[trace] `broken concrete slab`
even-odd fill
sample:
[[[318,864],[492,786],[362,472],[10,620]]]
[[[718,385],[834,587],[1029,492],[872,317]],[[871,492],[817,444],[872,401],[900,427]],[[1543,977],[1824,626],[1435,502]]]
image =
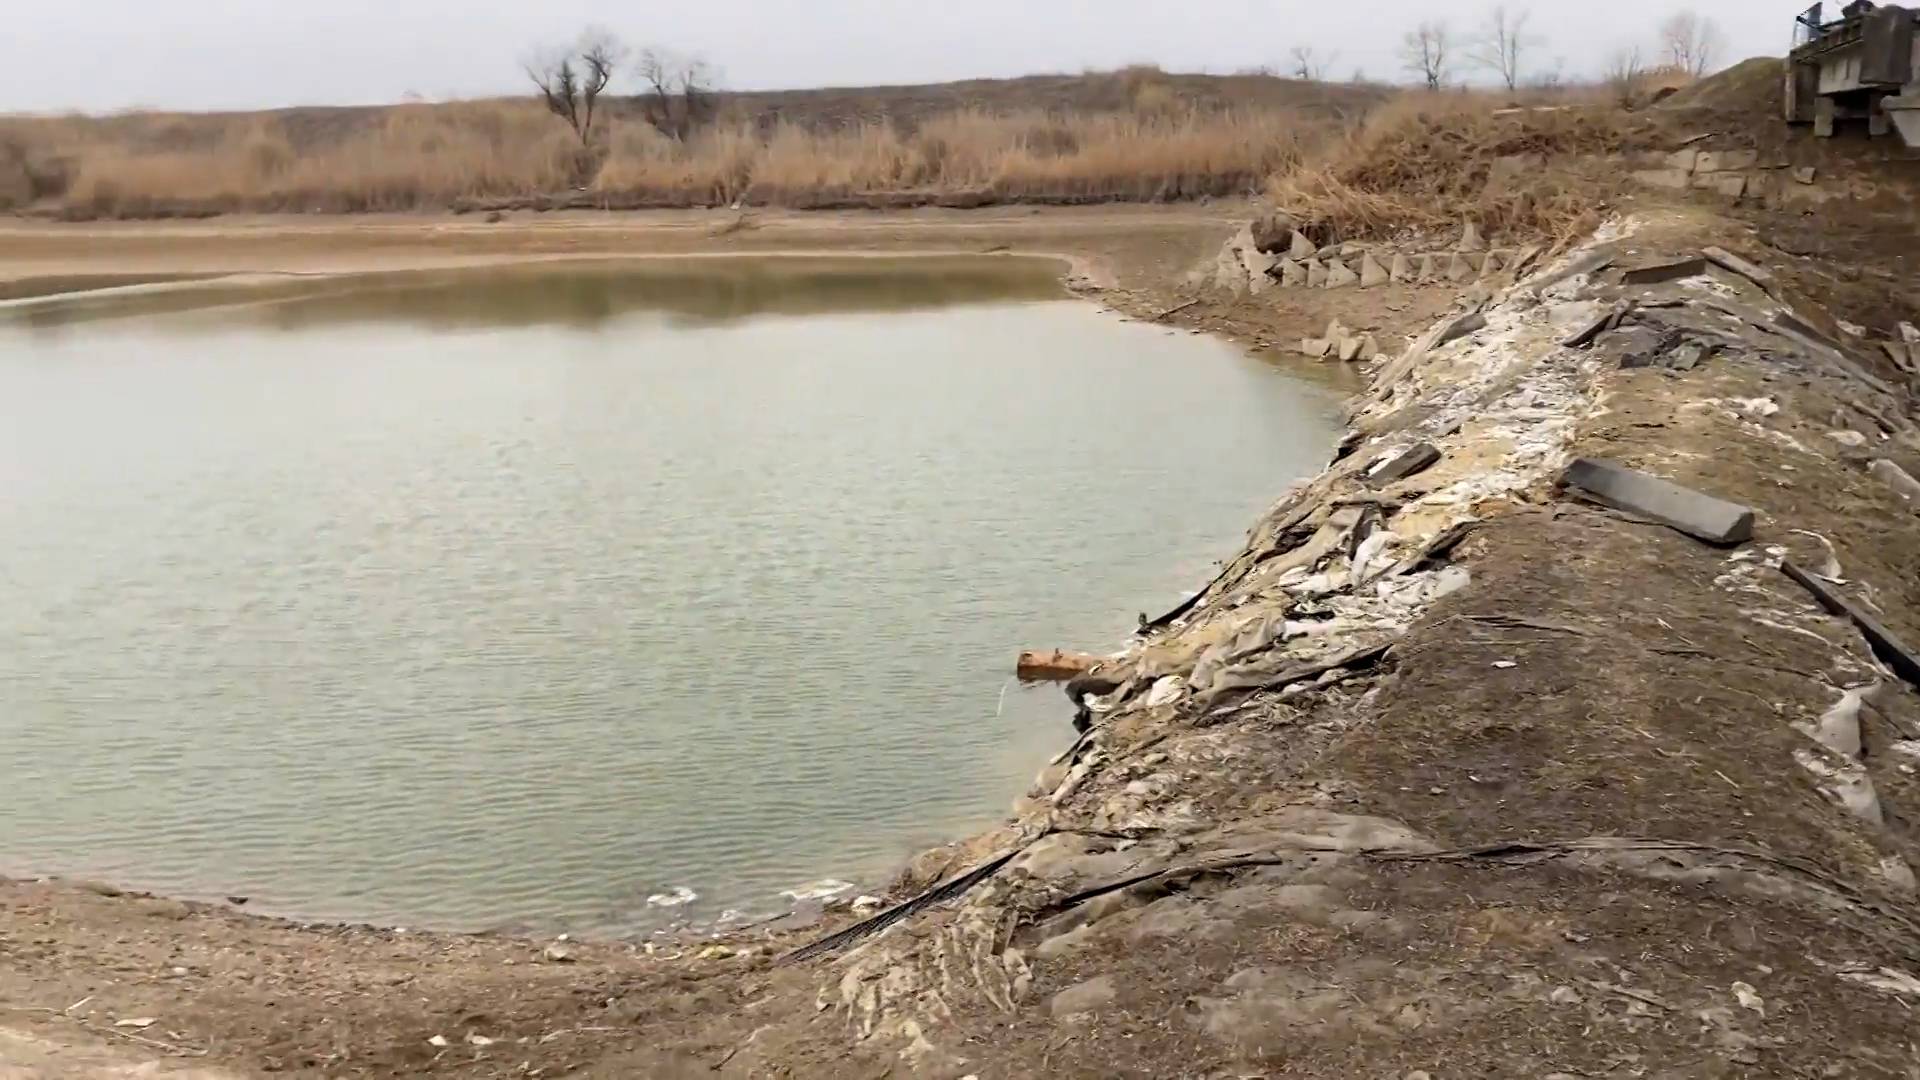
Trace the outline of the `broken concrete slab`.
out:
[[[1607,249],[1589,253],[1573,260],[1559,270],[1547,271],[1523,283],[1520,288],[1539,294],[1554,286],[1578,276],[1594,274],[1610,266],[1615,260],[1615,253]]]
[[[1742,544],[1752,539],[1755,516],[1754,509],[1724,501],[1618,464],[1595,459],[1581,458],[1569,465],[1560,478],[1562,485],[1597,503],[1644,517],[1716,545]]]
[[[1325,288],[1330,289],[1344,288],[1358,284],[1361,280],[1359,276],[1343,262],[1335,261],[1328,267]]]
[[[1656,284],[1698,276],[1706,273],[1709,264],[1705,256],[1690,256],[1683,258],[1666,260],[1645,264],[1627,269],[1622,277],[1622,283],[1630,285],[1641,285]]]
[[[1813,166],[1802,166],[1792,169],[1792,177],[1798,183],[1804,185],[1813,185],[1817,177],[1817,168]]]
[[[1291,233],[1291,242],[1288,255],[1293,261],[1304,262],[1315,257],[1318,249],[1304,234],[1296,230]]]
[[[1373,288],[1387,283],[1391,278],[1389,271],[1384,267],[1370,254],[1364,254],[1361,261],[1360,284],[1361,288]]]
[[[1632,178],[1642,185],[1673,190],[1687,190],[1692,184],[1692,173],[1677,169],[1663,169],[1661,170],[1640,170],[1632,173]]]
[[[1415,265],[1412,259],[1404,253],[1394,253],[1389,270],[1389,276],[1392,281],[1399,282],[1408,282],[1415,279]]]
[[[1782,562],[1781,569],[1787,576],[1807,589],[1821,606],[1831,614],[1851,620],[1866,638],[1874,654],[1900,677],[1915,687],[1920,687],[1920,656],[1916,654],[1866,611],[1830,586],[1788,560]]]
[[[1691,174],[1695,169],[1701,152],[1695,149],[1681,149],[1666,156],[1666,163],[1668,168]]]
[[[1458,317],[1442,325],[1435,333],[1432,347],[1437,348],[1486,327],[1487,322],[1484,316],[1478,312],[1472,312]]]
[[[1703,151],[1699,153],[1694,168],[1695,173],[1715,173],[1743,171],[1755,168],[1759,161],[1759,153],[1756,149],[1726,151]]]
[[[1702,254],[1710,263],[1746,278],[1770,293],[1774,287],[1774,277],[1770,272],[1747,260],[1718,247],[1708,247],[1703,249]]]
[[[1563,347],[1583,348],[1591,344],[1601,333],[1619,324],[1625,313],[1625,307],[1617,305],[1600,312],[1591,319],[1582,324],[1571,334],[1559,342]]]
[[[1396,482],[1420,473],[1431,467],[1440,460],[1441,454],[1433,444],[1422,442],[1397,453],[1386,454],[1370,468],[1366,477],[1369,483],[1377,485]]]
[[[1327,280],[1327,267],[1317,259],[1309,259],[1306,263],[1307,276],[1306,283],[1308,289],[1315,289],[1324,288]]]
[[[1704,188],[1727,198],[1738,200],[1746,194],[1748,186],[1748,178],[1743,175],[1735,173],[1696,175],[1696,187]],[[1711,181],[1705,185],[1697,183],[1702,178]]]
[[[1920,483],[1895,462],[1885,459],[1878,459],[1869,464],[1868,473],[1885,483],[1913,509],[1920,510]]]

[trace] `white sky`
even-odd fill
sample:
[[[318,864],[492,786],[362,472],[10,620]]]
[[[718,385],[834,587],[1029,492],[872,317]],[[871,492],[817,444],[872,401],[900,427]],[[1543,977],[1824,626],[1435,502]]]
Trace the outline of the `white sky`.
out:
[[[587,23],[603,24],[633,43],[655,43],[706,56],[720,67],[730,88],[748,89],[913,82],[1105,68],[1151,60],[1170,70],[1224,72],[1263,65],[1284,67],[1289,48],[1303,43],[1336,55],[1328,77],[1346,78],[1359,68],[1375,79],[1405,79],[1396,56],[1401,33],[1424,19],[1443,18],[1460,31],[1478,24],[1492,4],[1481,0],[709,0],[675,4],[619,0],[324,0],[320,4],[262,0],[5,0],[0,12],[0,112],[150,108],[205,109],[392,102],[411,92],[435,98],[521,91],[517,61],[534,45],[571,39]],[[1536,0],[1508,5],[1532,11],[1532,29],[1546,40],[1532,53],[1541,67],[1564,57],[1569,74],[1599,71],[1609,53],[1638,40],[1651,52],[1655,26],[1682,6],[1717,21],[1725,35],[1724,62],[1786,51],[1793,15],[1811,0]]]

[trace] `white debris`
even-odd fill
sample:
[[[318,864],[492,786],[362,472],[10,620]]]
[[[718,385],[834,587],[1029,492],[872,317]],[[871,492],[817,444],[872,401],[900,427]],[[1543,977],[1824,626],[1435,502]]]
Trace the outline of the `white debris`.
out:
[[[1843,971],[1838,975],[1841,979],[1888,993],[1920,998],[1920,978],[1899,969],[1882,967],[1875,970],[1861,970]]]
[[[1730,988],[1740,1006],[1765,1017],[1765,1004],[1764,1000],[1753,986],[1744,982],[1734,982]]]
[[[427,1040],[430,1046],[438,1048],[444,1048],[449,1045],[449,1041],[442,1035],[436,1034]]]
[[[653,894],[646,897],[646,904],[653,907],[668,908],[684,906],[698,898],[698,894],[693,889],[683,886],[678,886],[667,892]]]
[[[829,899],[854,890],[856,886],[853,883],[834,879],[822,879],[801,885],[789,890],[784,890],[778,895],[797,902]]]
[[[114,1027],[124,1029],[144,1029],[150,1027],[158,1021],[154,1017],[134,1017],[115,1021]]]
[[[1861,708],[1881,687],[1877,683],[1869,686],[1844,691],[1840,701],[1825,712],[1816,724],[1800,725],[1801,731],[1830,750],[1851,759],[1860,758],[1862,745],[1859,718]]]
[[[1509,670],[1519,667],[1515,661],[1495,661],[1492,666],[1497,669],[1505,670]]]
[[[1776,415],[1781,411],[1780,405],[1772,399],[1767,397],[1748,399],[1731,399],[1731,403],[1740,412],[1746,415],[1764,418]]]
[[[868,895],[862,895],[851,901],[851,908],[856,912],[863,912],[877,909],[883,905],[884,901],[879,897]]]
[[[1884,826],[1884,815],[1874,785],[1864,769],[1852,761],[1826,757],[1813,750],[1799,750],[1794,753],[1795,761],[1819,779],[1822,792],[1861,819],[1877,827]]]
[[[470,1045],[483,1048],[494,1044],[496,1040],[486,1036],[470,1033],[467,1037],[467,1041]]]
[[[1167,676],[1155,682],[1146,699],[1146,707],[1155,708],[1171,704],[1179,699],[1186,693],[1186,680],[1179,676]]]
[[[1865,446],[1867,441],[1866,436],[1859,432],[1850,430],[1836,430],[1827,432],[1827,437],[1843,446],[1848,448],[1857,449]]]

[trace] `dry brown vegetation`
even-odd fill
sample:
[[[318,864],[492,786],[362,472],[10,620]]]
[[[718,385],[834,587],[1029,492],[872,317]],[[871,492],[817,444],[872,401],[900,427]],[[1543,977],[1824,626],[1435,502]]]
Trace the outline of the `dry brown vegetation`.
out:
[[[1607,159],[1639,144],[1641,123],[1631,114],[1601,105],[1577,104],[1543,108],[1507,108],[1485,95],[1415,93],[1381,107],[1342,138],[1333,141],[1273,178],[1267,193],[1283,209],[1314,230],[1340,239],[1388,235],[1399,230],[1451,227],[1468,217],[1500,235],[1567,239],[1592,229],[1606,213],[1609,199],[1618,189],[1623,170]]]
[[[1267,76],[1208,79],[1139,68],[1106,74],[928,87],[734,96],[720,119],[679,139],[662,133],[631,100],[610,104],[604,134],[588,147],[535,100],[502,100],[365,109],[304,109],[269,113],[0,119],[0,208],[31,208],[72,217],[146,217],[251,210],[323,212],[396,210],[556,197],[605,206],[760,204],[803,206],[839,204],[879,195],[966,193],[978,200],[1159,200],[1253,192],[1273,173],[1297,163],[1304,147],[1384,95],[1374,89],[1313,87]]]

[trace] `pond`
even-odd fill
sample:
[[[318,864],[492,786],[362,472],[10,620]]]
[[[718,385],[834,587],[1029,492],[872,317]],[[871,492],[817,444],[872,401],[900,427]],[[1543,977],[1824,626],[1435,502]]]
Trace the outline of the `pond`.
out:
[[[622,934],[782,910],[783,894],[824,878],[878,886],[907,856],[995,820],[1072,735],[1059,689],[1011,685],[1014,654],[1028,647],[1118,649],[1141,611],[1164,609],[1204,579],[1287,485],[1320,469],[1336,436],[1338,396],[1217,340],[1124,320],[1066,296],[1046,260],[793,258],[572,263],[415,274],[116,289],[109,295],[0,304],[0,782],[0,872],[80,875],[181,896],[251,896],[249,911],[419,927]]]

